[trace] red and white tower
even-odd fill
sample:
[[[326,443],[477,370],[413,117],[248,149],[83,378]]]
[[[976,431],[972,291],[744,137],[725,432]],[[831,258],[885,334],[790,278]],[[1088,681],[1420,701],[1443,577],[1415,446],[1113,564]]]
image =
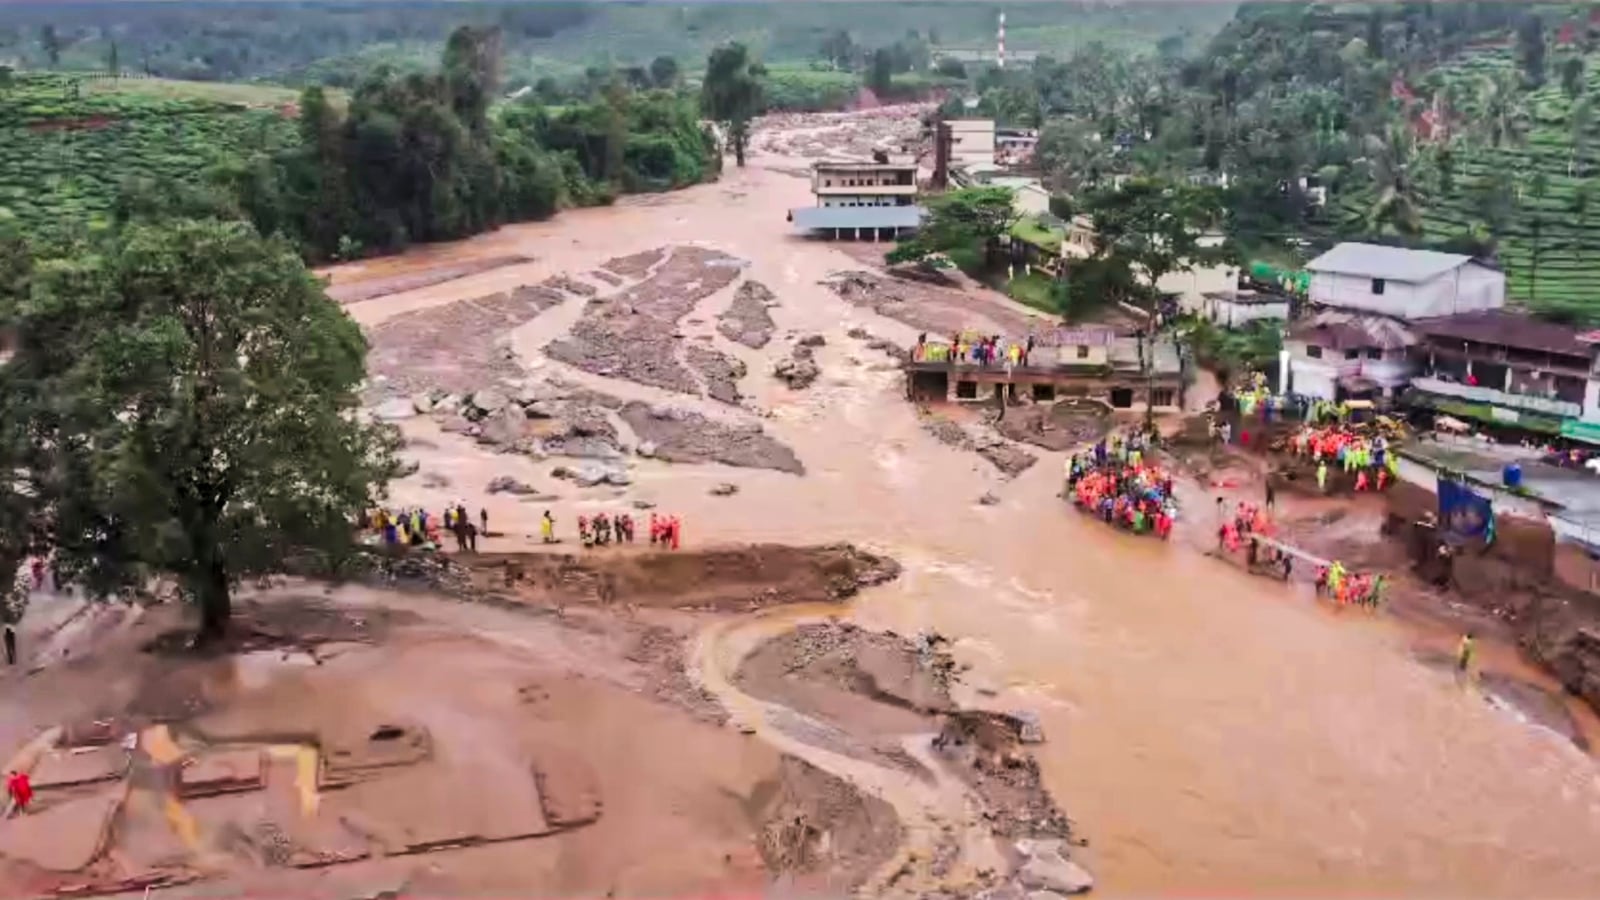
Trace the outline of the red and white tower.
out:
[[[997,67],[1003,69],[1005,65],[1006,54],[1005,53],[1005,26],[1006,16],[1003,10],[998,15],[997,40]]]

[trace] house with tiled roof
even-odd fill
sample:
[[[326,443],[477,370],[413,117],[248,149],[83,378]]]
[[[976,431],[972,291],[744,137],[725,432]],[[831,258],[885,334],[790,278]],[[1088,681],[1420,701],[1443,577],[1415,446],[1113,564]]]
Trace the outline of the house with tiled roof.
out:
[[[1371,398],[1390,399],[1409,382],[1415,363],[1409,350],[1417,341],[1408,324],[1421,319],[1501,309],[1505,303],[1505,273],[1470,256],[1351,242],[1338,245],[1305,266],[1310,275],[1308,293],[1311,314],[1289,330],[1285,348],[1289,354],[1291,392],[1321,399]]]

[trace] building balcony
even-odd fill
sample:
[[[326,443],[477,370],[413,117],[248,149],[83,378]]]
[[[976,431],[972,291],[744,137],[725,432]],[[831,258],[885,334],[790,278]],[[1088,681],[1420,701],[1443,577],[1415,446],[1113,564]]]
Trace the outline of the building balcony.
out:
[[[1412,379],[1411,388],[1432,394],[1513,409],[1517,409],[1565,418],[1577,418],[1582,414],[1581,404],[1559,399],[1512,393],[1482,386],[1472,386],[1424,376]]]
[[[813,187],[813,193],[819,196],[853,195],[858,196],[915,196],[919,190],[916,184],[858,184],[854,185],[834,184],[820,184]]]

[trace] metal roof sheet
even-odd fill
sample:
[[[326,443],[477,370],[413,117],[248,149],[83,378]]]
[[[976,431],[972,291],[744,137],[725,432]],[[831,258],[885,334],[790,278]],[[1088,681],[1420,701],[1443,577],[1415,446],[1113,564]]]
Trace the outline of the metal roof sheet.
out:
[[[1311,271],[1389,280],[1407,283],[1423,282],[1473,261],[1471,256],[1352,242],[1342,243],[1308,263],[1306,268]]]
[[[792,213],[794,225],[799,228],[809,230],[837,228],[906,228],[918,226],[924,213],[920,206],[865,206],[861,207],[815,207],[795,209]]]

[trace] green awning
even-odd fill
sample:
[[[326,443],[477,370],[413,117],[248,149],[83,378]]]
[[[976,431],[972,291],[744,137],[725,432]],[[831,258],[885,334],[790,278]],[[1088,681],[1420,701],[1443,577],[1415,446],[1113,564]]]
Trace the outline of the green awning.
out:
[[[1570,419],[1562,422],[1560,435],[1567,438],[1596,444],[1600,444],[1600,423],[1593,423]]]
[[[1574,421],[1528,411],[1513,410],[1488,404],[1448,398],[1416,391],[1408,395],[1412,402],[1430,407],[1436,411],[1464,419],[1470,419],[1494,425],[1511,426],[1551,435],[1564,434],[1567,424],[1581,424]],[[1597,433],[1596,442],[1600,444],[1600,433]]]

